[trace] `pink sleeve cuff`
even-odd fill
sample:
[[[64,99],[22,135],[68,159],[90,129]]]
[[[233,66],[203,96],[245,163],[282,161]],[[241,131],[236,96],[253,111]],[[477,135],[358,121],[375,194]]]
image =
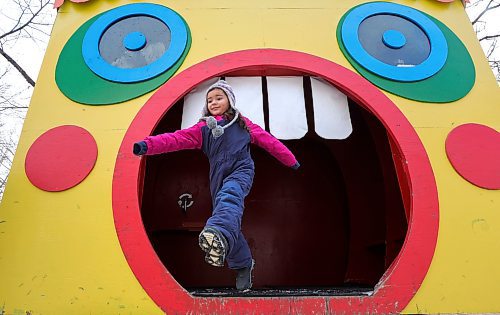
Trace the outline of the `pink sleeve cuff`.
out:
[[[205,122],[200,122],[189,128],[178,130],[172,133],[166,133],[147,137],[143,140],[146,142],[148,149],[146,154],[149,155],[164,153],[188,149],[200,149],[202,145],[202,136],[201,129]]]

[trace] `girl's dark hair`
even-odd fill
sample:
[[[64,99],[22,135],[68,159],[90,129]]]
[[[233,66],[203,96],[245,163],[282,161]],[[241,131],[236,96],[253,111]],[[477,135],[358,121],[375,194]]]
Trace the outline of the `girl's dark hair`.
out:
[[[251,132],[250,131],[241,113],[241,111],[237,119],[236,123],[238,123],[240,127],[249,132]],[[235,114],[235,110],[231,107],[222,115],[226,118],[226,120],[230,121],[234,118]]]

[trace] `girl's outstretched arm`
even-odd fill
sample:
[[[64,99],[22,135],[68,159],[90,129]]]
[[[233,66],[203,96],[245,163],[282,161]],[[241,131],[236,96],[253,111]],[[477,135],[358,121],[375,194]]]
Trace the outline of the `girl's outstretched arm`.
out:
[[[268,132],[262,129],[259,125],[255,124],[245,117],[243,117],[248,128],[250,132],[251,138],[251,142],[264,149],[286,166],[291,167],[297,169],[300,165],[291,151],[282,143]]]
[[[189,128],[178,130],[172,133],[166,133],[147,137],[143,140],[134,144],[134,154],[139,155],[145,154],[148,155],[158,154],[187,149],[200,149],[202,145],[202,136],[201,129],[205,122],[200,122]]]

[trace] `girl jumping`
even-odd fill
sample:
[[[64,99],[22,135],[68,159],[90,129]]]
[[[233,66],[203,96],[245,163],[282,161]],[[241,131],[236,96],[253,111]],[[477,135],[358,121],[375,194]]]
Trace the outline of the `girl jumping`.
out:
[[[218,267],[223,267],[226,260],[230,269],[237,270],[236,286],[237,290],[249,290],[252,286],[252,272],[255,264],[246,240],[241,231],[241,223],[244,207],[244,200],[251,188],[254,176],[254,164],[250,152],[250,142],[266,150],[286,166],[297,169],[299,164],[293,154],[278,140],[260,127],[241,115],[235,105],[235,96],[231,87],[225,80],[219,80],[208,89],[206,95],[206,101],[200,121],[192,127],[174,132],[147,137],[143,140],[134,144],[133,153],[137,155],[152,155],[186,149],[201,149],[207,155],[210,165],[209,179],[213,206],[212,216],[209,218],[199,236],[199,245],[205,253],[205,260],[208,264]]]

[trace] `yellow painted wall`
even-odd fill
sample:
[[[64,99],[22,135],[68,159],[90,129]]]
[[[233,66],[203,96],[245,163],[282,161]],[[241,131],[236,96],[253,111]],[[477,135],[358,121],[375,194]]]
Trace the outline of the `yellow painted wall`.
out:
[[[65,3],[59,11],[24,126],[3,200],[0,206],[0,265],[0,305],[6,314],[84,314],[162,314],[160,310],[144,291],[129,268],[118,242],[113,221],[111,189],[115,160],[120,143],[132,119],[153,92],[122,104],[106,106],[84,106],[71,101],[60,92],[54,77],[58,57],[67,40],[82,23],[99,13],[131,2],[126,0],[103,1],[94,0],[84,4]],[[420,289],[403,312],[408,313],[467,313],[500,312],[500,205],[500,191],[482,189],[472,185],[457,174],[446,157],[444,142],[448,133],[462,123],[475,122],[500,130],[500,92],[466,15],[460,2],[446,4],[435,1],[394,1],[425,12],[445,23],[465,44],[474,61],[477,76],[475,86],[467,96],[456,102],[443,104],[419,103],[384,92],[403,112],[415,128],[427,151],[437,181],[440,209],[440,226],[436,252],[427,276]],[[172,8],[186,20],[192,32],[192,47],[179,72],[194,64],[220,54],[250,48],[282,48],[314,54],[353,69],[339,49],[335,33],[339,19],[348,9],[366,1],[292,1],[167,0],[151,1]],[[97,162],[91,173],[81,184],[62,192],[45,192],[33,186],[26,177],[24,167],[25,156],[33,141],[51,127],[72,124],[85,128],[94,136],[99,150]]]

